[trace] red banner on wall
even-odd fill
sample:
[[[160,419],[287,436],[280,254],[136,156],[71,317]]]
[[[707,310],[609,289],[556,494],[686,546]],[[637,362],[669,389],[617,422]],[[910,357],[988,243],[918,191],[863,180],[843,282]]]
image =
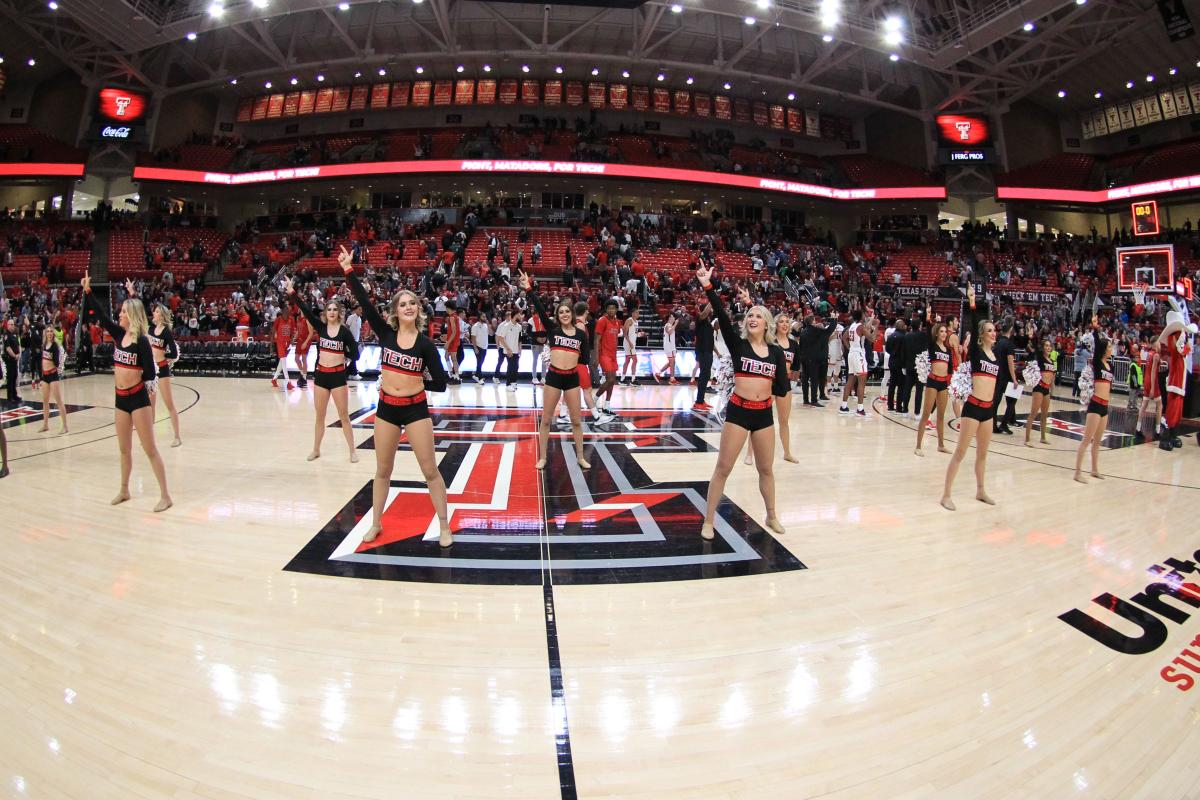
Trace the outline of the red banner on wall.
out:
[[[247,97],[240,100],[237,107],[236,116],[236,121],[241,122],[246,122],[251,121],[255,102],[254,97]]]
[[[689,91],[683,90],[677,90],[674,94],[674,109],[676,114],[683,115],[691,115],[691,95]]]
[[[269,96],[263,96],[255,98],[252,114],[252,120],[261,120],[266,118],[269,101]]]
[[[313,113],[315,105],[316,92],[312,90],[307,90],[300,93],[298,112],[299,115],[308,115]]]
[[[648,87],[642,86],[633,86],[631,89],[631,104],[634,110],[643,112],[648,111],[650,94]]]
[[[621,110],[628,108],[628,86],[625,84],[611,84],[608,88],[608,97],[610,108]]]
[[[719,95],[713,98],[714,106],[714,118],[722,120],[730,120],[732,117],[732,107],[730,97]]]
[[[734,117],[737,122],[748,123],[752,122],[752,111],[750,101],[742,98],[734,98]]]
[[[417,81],[412,84],[411,105],[416,106],[430,106],[432,91],[432,83],[429,81]]]
[[[753,103],[753,119],[755,124],[764,127],[769,126],[769,110],[766,103],[759,101]]]
[[[335,87],[333,91],[333,98],[331,111],[335,113],[339,112],[343,112],[348,109],[350,97],[350,91],[349,87]]]
[[[283,107],[283,115],[286,117],[296,116],[298,113],[300,92],[292,92],[285,96]]]
[[[566,85],[566,104],[569,106],[579,106],[583,104],[584,91],[582,82],[576,81],[568,81]]]
[[[454,101],[456,105],[470,105],[474,103],[475,87],[475,81],[461,79],[455,82],[454,97]]]
[[[543,90],[543,104],[549,106],[557,106],[562,104],[563,84],[562,80],[549,80],[545,82]]]
[[[785,129],[785,113],[783,105],[771,105],[769,109],[770,124],[772,128],[781,129]]]
[[[540,81],[531,79],[524,79],[521,84],[521,100],[524,105],[537,105],[540,101]]]
[[[276,118],[281,117],[283,112],[284,94],[272,94],[269,99],[269,104],[267,114],[267,118]]]
[[[801,133],[805,133],[805,124],[803,111],[800,109],[789,107],[786,110],[786,117],[787,129],[792,132]]]
[[[319,114],[323,113],[327,113],[331,111],[334,92],[333,88],[326,88],[318,90],[315,103],[314,112]]]
[[[391,92],[391,102],[390,104],[392,108],[401,107],[405,107],[409,104],[410,86],[409,82],[405,81],[403,82],[393,82]]]
[[[373,86],[371,90],[370,101],[370,107],[373,109],[386,109],[389,105],[391,84],[387,83],[378,83]]]
[[[605,105],[607,92],[605,83],[597,81],[588,82],[588,106],[594,109],[602,109]]]
[[[447,80],[435,82],[433,92],[433,102],[435,106],[440,106],[451,105],[453,101],[453,96],[454,86],[452,81]]]
[[[670,94],[668,90],[656,87],[652,90],[653,106],[653,111],[661,113],[670,113]]]
[[[704,117],[709,117],[711,114],[711,96],[704,94],[696,94],[694,97],[694,111],[697,116]]]
[[[499,88],[499,99],[501,104],[510,105],[516,103],[518,92],[518,81],[511,79],[505,79],[500,81]]]
[[[497,82],[493,79],[484,79],[477,82],[476,103],[487,105],[494,104],[496,100]]]
[[[352,88],[349,106],[349,110],[356,111],[365,109],[367,105],[369,93],[369,86],[365,85],[356,85]]]

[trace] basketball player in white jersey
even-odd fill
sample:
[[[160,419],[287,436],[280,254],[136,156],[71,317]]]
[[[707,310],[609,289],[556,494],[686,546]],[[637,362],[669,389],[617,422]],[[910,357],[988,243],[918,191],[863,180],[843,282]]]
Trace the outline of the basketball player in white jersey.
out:
[[[863,322],[863,312],[855,309],[852,313],[852,320],[844,334],[847,351],[847,378],[839,413],[850,414],[848,403],[849,398],[856,393],[858,401],[856,415],[862,418],[867,416],[864,404],[864,398],[868,366],[864,342],[874,340],[875,319],[869,318],[867,322]]]
[[[842,340],[844,331],[844,327],[839,323],[835,329],[833,335],[829,337],[827,365],[827,376],[825,394],[835,394],[838,388],[844,353]]]
[[[663,329],[663,348],[666,364],[661,372],[657,371],[653,373],[656,383],[661,377],[669,376],[669,385],[677,385],[675,374],[676,345],[675,334],[678,320],[672,312],[668,317]]]
[[[621,370],[622,376],[620,380],[621,385],[633,386],[636,375],[637,361],[637,353],[636,348],[638,333],[638,307],[631,302],[628,317],[623,324],[623,343],[625,355]]]

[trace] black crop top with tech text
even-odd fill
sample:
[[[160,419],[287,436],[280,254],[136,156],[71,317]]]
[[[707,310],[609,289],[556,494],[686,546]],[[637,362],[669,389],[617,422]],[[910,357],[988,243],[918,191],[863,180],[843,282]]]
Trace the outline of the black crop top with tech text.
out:
[[[166,355],[166,360],[176,360],[179,356],[179,351],[169,327],[164,326],[156,332],[156,328],[152,325],[147,334],[150,343],[153,348],[165,351]]]
[[[750,342],[742,338],[739,332],[733,326],[715,286],[711,286],[705,291],[716,316],[724,340],[731,353],[736,376],[761,378],[771,382],[773,395],[779,397],[787,396],[789,388],[786,357],[782,348],[773,344],[768,344],[768,354],[764,357],[757,354]]]
[[[98,323],[112,338],[114,342],[113,362],[115,367],[142,371],[142,382],[150,382],[155,380],[157,375],[150,342],[146,336],[140,336],[129,346],[124,345],[126,331],[113,321],[95,296],[90,291],[85,294],[85,304],[95,313]]]
[[[44,374],[51,374],[57,370],[60,356],[60,349],[56,341],[48,347],[42,347],[41,356],[43,362],[51,362],[54,366],[49,370],[44,372]]]
[[[341,355],[345,358],[345,363],[349,364],[358,361],[358,346],[350,329],[343,324],[339,326],[339,330],[335,336],[329,336],[328,323],[320,318],[298,293],[294,293],[292,297],[313,330],[317,335],[318,355],[322,352],[333,353]]]
[[[550,318],[537,292],[535,287],[531,287],[528,294],[538,316],[548,334],[550,351],[559,351],[572,353],[579,357],[578,363],[586,363],[586,357],[588,338],[582,325],[576,325],[573,333],[567,334],[557,321]]]
[[[412,346],[406,348],[398,345],[397,332],[378,311],[365,288],[353,272],[347,272],[346,277],[353,293],[363,309],[363,315],[375,333],[381,346],[381,370],[391,372],[421,377],[427,372],[429,377],[424,380],[425,390],[441,393],[446,390],[448,378],[442,364],[440,355],[434,342],[426,335],[418,331]]]
[[[948,369],[950,368],[952,361],[949,349],[933,343],[929,349],[931,366],[936,363],[940,362],[945,363]]]

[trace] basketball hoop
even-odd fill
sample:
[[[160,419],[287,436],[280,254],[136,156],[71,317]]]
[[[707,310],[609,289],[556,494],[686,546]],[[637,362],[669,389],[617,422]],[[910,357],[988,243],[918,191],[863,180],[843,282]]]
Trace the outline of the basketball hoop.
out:
[[[1135,282],[1132,286],[1132,290],[1136,304],[1144,307],[1147,294],[1149,290],[1149,284],[1144,282]]]

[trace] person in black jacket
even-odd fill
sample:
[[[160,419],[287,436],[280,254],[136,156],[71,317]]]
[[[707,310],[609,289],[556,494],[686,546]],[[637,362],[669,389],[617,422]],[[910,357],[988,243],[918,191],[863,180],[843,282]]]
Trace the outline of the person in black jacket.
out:
[[[3,339],[0,343],[3,348],[3,357],[6,376],[7,403],[11,407],[16,407],[20,402],[17,389],[19,372],[18,368],[21,349],[19,339],[16,334],[15,323],[11,318],[5,324]]]
[[[699,375],[697,381],[696,399],[693,409],[699,411],[710,411],[711,407],[705,401],[705,396],[711,375],[711,371],[714,348],[714,335],[712,325],[712,307],[706,303],[699,307],[696,319],[696,331],[695,356]]]
[[[819,400],[821,388],[822,368],[826,360],[829,338],[836,329],[836,322],[824,327],[818,326],[815,315],[809,314],[804,321],[804,326],[800,334],[801,366],[801,379],[804,404],[819,408],[823,407]]]
[[[1014,434],[1008,425],[1015,424],[1015,414],[1016,398],[1004,396],[1009,384],[1016,385],[1017,383],[1014,349],[1012,338],[1014,326],[1013,318],[1005,318],[1000,327],[1001,337],[996,341],[995,352],[1001,366],[999,380],[997,381],[994,401],[997,405],[1003,397],[1007,406],[1003,415],[997,414],[993,421],[993,433]]]
[[[913,418],[919,418],[924,394],[924,384],[920,382],[916,369],[916,358],[921,353],[929,350],[929,332],[921,326],[918,320],[914,317],[904,338],[904,362],[906,382],[904,392],[904,408],[908,411],[910,395],[914,395],[912,413]]]
[[[889,376],[887,402],[887,409],[891,412],[900,412],[901,408],[898,404],[907,379],[903,367],[904,360],[903,353],[904,338],[907,331],[907,325],[905,321],[897,318],[893,332],[885,342],[885,351],[888,356]]]

